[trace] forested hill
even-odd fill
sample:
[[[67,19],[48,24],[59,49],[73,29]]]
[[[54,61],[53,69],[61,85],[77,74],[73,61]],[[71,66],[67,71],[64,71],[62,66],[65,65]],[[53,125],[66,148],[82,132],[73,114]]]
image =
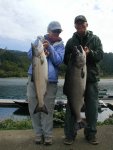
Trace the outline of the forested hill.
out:
[[[104,53],[104,57],[100,64],[100,66],[101,72],[103,76],[109,76],[113,77],[113,53]]]
[[[27,52],[23,52],[19,51],[11,50],[0,49],[0,77],[25,77],[27,76],[27,72],[30,62],[27,56]]]
[[[3,77],[27,77],[27,73],[29,65],[30,65],[30,61],[27,56],[27,52],[25,52],[13,50],[0,49],[0,78]],[[99,65],[101,74],[101,76],[106,77],[104,76],[109,76],[113,77],[113,53],[104,53],[104,57],[102,61],[101,61]],[[65,66],[63,65],[61,65],[59,75],[62,76],[65,74]]]

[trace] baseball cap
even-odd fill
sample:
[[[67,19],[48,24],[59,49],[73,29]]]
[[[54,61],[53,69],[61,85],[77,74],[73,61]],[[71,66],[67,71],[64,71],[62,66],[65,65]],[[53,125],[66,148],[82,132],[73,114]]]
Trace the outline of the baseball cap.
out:
[[[85,16],[81,15],[80,15],[76,17],[75,18],[74,23],[83,22],[87,22],[87,20]]]
[[[49,23],[47,30],[49,33],[49,31],[53,31],[53,32],[58,30],[59,32],[59,34],[62,30],[60,23],[57,21],[53,21]]]

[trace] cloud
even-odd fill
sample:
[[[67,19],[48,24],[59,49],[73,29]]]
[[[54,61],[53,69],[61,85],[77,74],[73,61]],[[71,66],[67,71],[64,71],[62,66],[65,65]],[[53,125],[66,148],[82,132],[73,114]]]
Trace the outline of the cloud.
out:
[[[0,25],[1,30],[0,32],[0,36],[5,37],[11,38],[15,38],[19,40],[21,39],[22,40],[29,39],[29,38],[32,34],[33,28],[36,27],[37,22],[36,19],[40,20],[40,15],[38,16],[34,15],[35,9],[34,11],[30,5],[29,0],[28,1],[24,0],[23,1],[17,0],[12,0],[10,3],[10,0],[4,0],[2,3],[2,0],[0,2],[1,3],[0,16],[1,16],[0,19],[1,24]],[[40,28],[40,25],[39,26]]]
[[[113,13],[112,0],[79,0],[59,0],[55,1],[51,0],[6,0],[0,0],[0,36],[1,40],[3,38],[10,39],[11,43],[13,43],[14,40],[19,41],[20,48],[26,46],[24,47],[29,47],[29,42],[34,40],[35,39],[37,35],[42,35],[46,33],[47,29],[47,25],[48,25],[50,21],[57,20],[61,23],[63,30],[62,34],[61,35],[65,43],[72,35],[74,31],[75,33],[74,23],[74,19],[76,15],[82,14],[86,16],[88,21],[89,27],[88,29],[91,30],[101,38],[103,45],[104,49],[106,52],[113,51],[113,46],[112,42],[113,36],[112,26],[113,22]],[[6,40],[6,46],[10,48],[11,44],[8,44]],[[12,46],[14,50],[16,45],[12,45]]]

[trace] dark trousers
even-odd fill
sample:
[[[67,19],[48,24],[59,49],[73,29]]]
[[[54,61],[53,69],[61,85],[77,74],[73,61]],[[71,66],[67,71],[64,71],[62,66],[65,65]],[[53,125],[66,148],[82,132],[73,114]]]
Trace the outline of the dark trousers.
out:
[[[70,107],[69,103],[67,103],[66,108],[65,121],[64,129],[64,133],[66,138],[73,139],[73,141],[76,136],[77,134],[76,128],[74,127],[76,127],[76,123],[75,118],[72,113]]]
[[[97,131],[96,127],[98,115],[98,82],[92,82],[94,83],[87,82],[85,96],[85,113],[86,117],[87,125],[85,129],[85,136],[93,136],[95,135]],[[72,113],[71,114],[71,109],[69,105],[70,104],[67,104],[65,118],[64,133],[67,138],[69,138],[73,139],[76,135],[77,134],[76,127],[76,121]]]
[[[85,132],[86,136],[92,136],[96,134],[97,130],[96,128],[98,116],[98,82],[90,83],[91,82],[87,83],[86,93],[85,94],[85,113],[87,124],[87,128],[86,126]]]

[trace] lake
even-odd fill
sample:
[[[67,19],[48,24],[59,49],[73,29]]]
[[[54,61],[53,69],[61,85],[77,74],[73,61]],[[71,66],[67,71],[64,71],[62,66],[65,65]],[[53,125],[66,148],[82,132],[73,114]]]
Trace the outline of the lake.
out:
[[[26,88],[27,82],[27,78],[0,78],[0,99],[27,99],[26,94]],[[64,99],[65,97],[62,93],[62,86],[64,82],[64,80],[62,79],[60,80],[59,81],[58,86],[59,86],[57,94],[57,99]]]
[[[0,78],[0,99],[27,99],[26,94],[26,88],[27,82],[27,78]],[[8,118],[20,120],[21,119],[26,119],[26,117],[29,118],[29,116],[23,115],[18,115],[14,113],[18,111],[18,108],[0,108],[0,120],[6,119]],[[99,88],[102,89],[107,89],[107,91],[109,94],[113,93],[113,79],[101,79],[99,83]],[[57,93],[56,98],[57,99],[63,100],[67,98],[63,95],[62,87],[64,82],[64,80],[63,79],[59,79],[58,85],[58,89]],[[113,114],[113,112],[110,110],[106,108],[105,108],[103,112],[100,114],[99,115],[99,121],[102,121],[109,117],[109,115]]]

